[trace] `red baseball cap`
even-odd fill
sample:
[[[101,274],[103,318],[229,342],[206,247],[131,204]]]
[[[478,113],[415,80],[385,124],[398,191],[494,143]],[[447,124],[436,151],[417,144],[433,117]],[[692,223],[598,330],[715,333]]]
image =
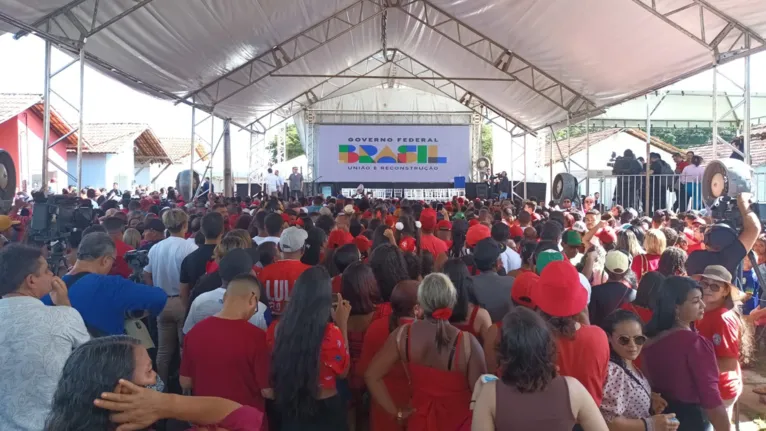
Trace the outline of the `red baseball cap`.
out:
[[[522,271],[516,278],[511,289],[511,298],[515,303],[532,309],[536,308],[532,298],[534,286],[538,284],[541,277],[532,271]]]
[[[290,219],[289,215],[286,213],[282,213],[281,216],[282,220],[285,222],[289,223]]]
[[[355,238],[354,239],[354,243],[357,247],[359,249],[360,253],[365,253],[369,251],[372,245],[371,241],[366,237],[362,235],[360,235]]]
[[[438,222],[437,227],[438,230],[442,230],[451,231],[452,229],[452,225],[450,221],[446,220],[442,220]]]
[[[404,252],[410,253],[414,253],[416,250],[416,242],[414,238],[408,236],[403,238],[402,239],[399,244],[399,248]]]
[[[436,228],[437,224],[437,215],[435,210],[428,208],[421,211],[419,220],[421,224],[421,229],[428,231],[432,231]]]
[[[587,305],[588,297],[588,292],[581,284],[578,272],[569,261],[554,261],[547,264],[540,275],[539,285],[532,290],[532,299],[534,304],[545,313],[554,317],[567,317],[576,315],[583,311]]]
[[[598,232],[596,236],[600,240],[602,244],[611,244],[617,242],[617,237],[615,233],[612,229],[608,228],[603,228]]]
[[[479,241],[491,237],[491,233],[490,228],[485,225],[479,224],[470,227],[466,234],[466,245],[472,249]]]
[[[334,249],[342,246],[352,242],[353,238],[350,233],[346,232],[336,229],[331,232],[328,239],[328,243],[327,247],[330,249]]]
[[[392,229],[396,222],[396,218],[394,216],[390,215],[387,215],[385,219],[385,224],[390,227],[391,227]]]
[[[469,227],[472,227],[478,225],[479,223],[478,219],[471,219],[469,222]]]

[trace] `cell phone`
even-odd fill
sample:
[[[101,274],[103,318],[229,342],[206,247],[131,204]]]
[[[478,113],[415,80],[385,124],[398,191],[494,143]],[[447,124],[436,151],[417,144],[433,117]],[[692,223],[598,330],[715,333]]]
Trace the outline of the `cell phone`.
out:
[[[333,300],[332,305],[333,309],[337,309],[337,307],[340,301],[340,294],[335,293],[334,295],[333,293]]]

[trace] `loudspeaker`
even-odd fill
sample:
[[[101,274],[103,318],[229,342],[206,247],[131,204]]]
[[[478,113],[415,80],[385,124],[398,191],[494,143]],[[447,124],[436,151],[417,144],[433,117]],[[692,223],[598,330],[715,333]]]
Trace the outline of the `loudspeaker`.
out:
[[[728,197],[734,198],[741,193],[749,193],[752,189],[751,179],[753,174],[752,168],[740,160],[729,158],[710,161],[704,171],[702,181],[702,199],[706,206],[711,207],[715,205],[720,198]]]
[[[489,199],[489,187],[487,184],[481,183],[477,183],[476,186],[476,197],[480,199]]]
[[[565,199],[568,199],[573,201],[577,199],[578,187],[578,182],[575,176],[568,173],[559,173],[554,179],[552,190],[552,199],[559,202],[559,203]]]

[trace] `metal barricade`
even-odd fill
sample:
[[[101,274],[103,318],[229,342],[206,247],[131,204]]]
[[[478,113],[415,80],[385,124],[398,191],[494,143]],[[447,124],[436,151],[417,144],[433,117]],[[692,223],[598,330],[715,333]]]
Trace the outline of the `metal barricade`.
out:
[[[700,178],[674,174],[652,175],[648,176],[649,186],[647,190],[647,178],[645,174],[639,175],[625,175],[605,176],[598,178],[590,178],[599,182],[596,190],[600,193],[599,203],[603,204],[606,210],[616,205],[620,205],[625,208],[632,208],[642,214],[651,216],[654,211],[665,209],[670,209],[676,212],[681,212],[691,210],[699,210],[703,208],[701,196],[701,183]],[[647,208],[647,191],[649,195]],[[585,188],[581,186],[581,194]],[[592,185],[590,192],[594,192]]]
[[[437,201],[445,202],[450,200],[455,196],[466,196],[465,189],[453,189],[365,189],[365,194],[372,194],[373,198],[380,199],[405,198],[411,200],[420,200],[428,202]],[[343,196],[352,197],[356,195],[356,189],[350,188],[344,188],[340,190]]]
[[[754,193],[757,202],[766,203],[766,172],[756,172],[753,179]],[[761,215],[764,216],[764,214]]]

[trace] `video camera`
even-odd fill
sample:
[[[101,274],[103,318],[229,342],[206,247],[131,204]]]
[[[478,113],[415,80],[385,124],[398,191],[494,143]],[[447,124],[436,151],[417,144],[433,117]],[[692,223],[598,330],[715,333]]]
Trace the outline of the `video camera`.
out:
[[[143,269],[149,264],[148,250],[132,250],[125,253],[124,258],[126,262],[132,270],[132,275],[128,278],[132,281],[139,283],[143,283],[142,278]]]
[[[34,193],[33,197],[34,201],[30,226],[30,240],[34,242],[47,245],[50,249],[48,261],[50,266],[54,273],[59,272],[57,267],[63,258],[69,238],[73,232],[83,230],[92,224],[93,207],[81,205],[81,201],[78,197],[63,195],[52,195],[47,197],[42,193]]]

